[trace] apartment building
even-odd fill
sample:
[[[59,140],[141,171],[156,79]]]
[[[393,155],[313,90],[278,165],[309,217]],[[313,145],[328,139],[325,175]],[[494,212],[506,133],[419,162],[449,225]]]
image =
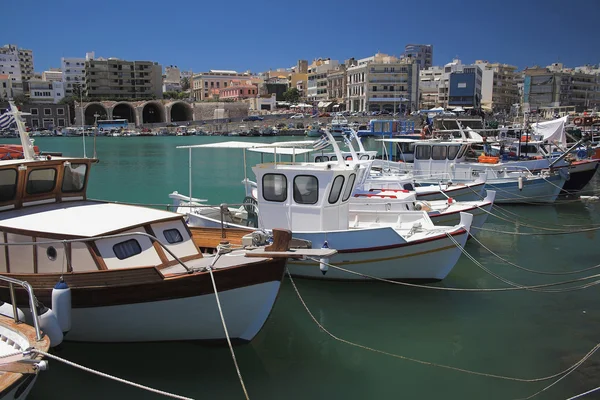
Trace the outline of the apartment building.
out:
[[[129,61],[116,58],[111,58],[107,59],[97,59],[86,61],[85,66],[85,96],[94,99],[109,99],[113,100],[124,99],[139,99],[162,98],[162,66],[155,62],[147,61]]]
[[[63,85],[65,92],[65,96],[70,96],[77,95],[81,91],[85,91],[85,65],[86,61],[92,61],[95,57],[94,52],[87,52],[85,58],[75,58],[71,57],[67,58],[61,58],[61,68]]]
[[[33,80],[29,80],[29,96],[31,101],[39,103],[58,103],[65,95],[64,89],[62,81],[53,81]]]
[[[414,110],[418,107],[419,79],[418,66],[412,58],[399,58],[385,54],[379,53],[371,57],[356,60],[356,64],[347,68],[346,109],[352,111],[382,111],[399,112]]]
[[[497,63],[490,63],[486,61],[478,60],[474,63],[482,69],[483,76],[481,104],[483,108],[488,110],[509,112],[515,104],[519,103],[520,99],[519,96],[517,67],[512,65]]]
[[[477,65],[472,65],[470,66],[465,66],[462,70],[451,72],[449,79],[449,86],[448,107],[477,108],[481,108],[481,93],[483,77],[482,69]]]
[[[425,44],[408,44],[405,46],[405,50],[402,57],[407,58],[412,58],[421,70],[432,67],[433,55],[433,45]]]
[[[334,70],[339,67],[339,61],[328,58],[326,59],[322,59],[314,60],[307,70],[308,75],[307,80],[307,84],[306,97],[308,102],[318,102],[327,100],[329,96],[327,92],[328,81],[327,76],[329,71]]]
[[[329,102],[332,102],[342,106],[345,108],[346,92],[347,89],[346,76],[347,73],[345,64],[341,64],[336,69],[328,71],[327,78],[327,88],[328,98]]]
[[[42,80],[48,82],[52,82],[56,81],[58,82],[62,82],[62,72],[60,68],[52,68],[50,69],[42,72],[41,79]]]
[[[252,84],[252,76],[249,72],[239,73],[237,71],[225,70],[209,70],[209,72],[194,74],[192,80],[192,89],[194,100],[199,101],[217,99],[220,94],[220,89],[227,88],[232,80],[238,81],[242,84]]]

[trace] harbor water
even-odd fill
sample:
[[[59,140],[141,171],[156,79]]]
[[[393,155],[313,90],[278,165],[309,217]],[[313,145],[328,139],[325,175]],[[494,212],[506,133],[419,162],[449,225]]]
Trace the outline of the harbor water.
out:
[[[599,342],[600,323],[599,286],[567,291],[563,290],[586,282],[548,288],[564,291],[540,292],[528,290],[469,292],[434,290],[375,282],[355,283],[294,279],[301,297],[319,323],[336,336],[347,341],[381,351],[377,352],[336,340],[316,326],[287,278],[268,322],[253,343],[235,347],[236,357],[251,399],[512,399],[529,397],[558,379],[524,383],[515,379],[533,379],[553,375],[572,366]],[[207,347],[193,343],[95,344],[65,342],[56,354],[77,363],[151,387],[198,399],[243,399],[243,395],[228,347]],[[600,264],[600,234],[593,230],[567,235],[529,235],[600,225],[600,201],[576,199],[543,206],[502,206],[503,219],[491,217],[476,238],[500,257],[537,272],[568,272]],[[175,146],[225,140],[272,141],[285,138],[159,137],[105,138],[97,138],[95,149],[100,162],[92,168],[88,198],[147,204],[169,204],[169,192],[188,194],[188,152]],[[30,399],[155,399],[162,397],[52,361],[50,370],[40,374]],[[242,150],[196,149],[193,153],[193,197],[208,199],[208,204],[239,203],[244,198]],[[472,239],[465,250],[491,272],[520,285],[536,285],[570,280],[600,273],[600,268],[576,274],[552,275],[525,271],[510,265],[490,253]],[[600,351],[555,385],[533,398],[538,399],[564,399],[593,388],[600,382]],[[509,287],[463,256],[445,281],[429,285],[444,288],[496,288]],[[35,144],[45,151],[58,151],[69,156],[82,156],[82,138],[37,138]],[[600,179],[598,173],[588,188],[600,192]],[[86,139],[87,156],[94,155],[93,138]],[[248,165],[259,163],[262,156],[248,153]],[[496,375],[504,378],[477,375],[463,370]],[[376,148],[376,142],[367,139],[367,147]],[[542,226],[545,230],[533,229],[525,225]]]

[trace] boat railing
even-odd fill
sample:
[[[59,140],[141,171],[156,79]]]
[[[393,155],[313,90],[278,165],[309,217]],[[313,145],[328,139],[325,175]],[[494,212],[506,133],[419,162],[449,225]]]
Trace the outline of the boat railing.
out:
[[[10,297],[13,310],[13,315],[15,323],[20,323],[18,312],[14,285],[18,285],[24,288],[28,294],[29,304],[33,319],[33,323],[36,333],[36,340],[41,341],[43,336],[42,336],[39,324],[37,309],[38,302],[36,297],[35,297],[33,289],[28,282],[2,275],[0,275],[0,280],[8,283],[9,287]]]

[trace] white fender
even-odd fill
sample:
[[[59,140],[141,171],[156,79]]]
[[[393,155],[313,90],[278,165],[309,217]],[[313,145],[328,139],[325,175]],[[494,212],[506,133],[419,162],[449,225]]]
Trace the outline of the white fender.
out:
[[[47,336],[49,337],[51,346],[53,347],[57,346],[62,343],[64,337],[60,326],[57,318],[53,311],[45,306],[41,305],[39,309],[38,316],[40,327]]]
[[[520,176],[518,178],[518,187],[520,191],[523,189],[523,178],[524,177]]]
[[[10,318],[14,318],[13,308],[12,304],[0,301],[0,315],[3,315]],[[17,313],[19,321],[25,322],[25,315],[22,310],[21,310],[17,308]]]
[[[323,258],[320,258],[320,262],[319,266],[322,273],[324,275],[327,273],[328,269],[329,268],[327,264],[329,264],[329,258],[325,257],[321,257]],[[327,240],[326,242],[325,240],[322,246],[322,249],[327,249],[329,248]]]
[[[52,310],[55,314],[62,332],[65,334],[71,329],[71,291],[66,282],[61,279],[55,286],[52,291]]]

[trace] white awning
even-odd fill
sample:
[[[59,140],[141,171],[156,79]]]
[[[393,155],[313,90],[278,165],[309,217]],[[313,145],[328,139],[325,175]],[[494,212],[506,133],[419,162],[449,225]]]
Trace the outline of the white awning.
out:
[[[259,148],[251,148],[247,150],[254,152],[271,154],[286,155],[299,155],[311,152],[313,150],[311,149],[284,148],[267,147],[263,147]]]
[[[320,108],[325,108],[332,104],[332,102],[324,102],[320,101],[317,106]]]

